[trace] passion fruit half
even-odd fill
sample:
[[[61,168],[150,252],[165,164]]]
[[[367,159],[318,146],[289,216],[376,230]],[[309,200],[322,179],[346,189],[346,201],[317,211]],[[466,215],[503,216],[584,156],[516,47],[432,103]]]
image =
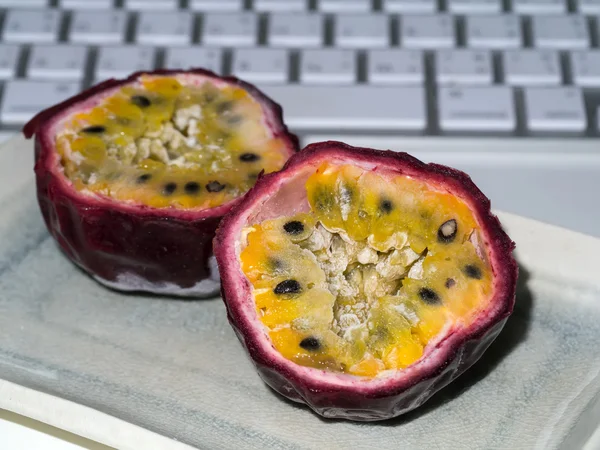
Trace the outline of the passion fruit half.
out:
[[[253,186],[260,173],[277,171],[298,148],[298,139],[283,125],[281,108],[251,85],[232,77],[221,78],[210,72],[198,69],[187,71],[162,71],[134,74],[123,80],[109,80],[38,114],[23,129],[26,138],[35,135],[35,169],[39,204],[48,229],[70,259],[101,282],[113,288],[192,296],[218,293],[219,279],[212,255],[212,240],[220,219]]]
[[[325,417],[366,421],[388,419],[415,409],[477,361],[501,330],[514,305],[518,267],[512,255],[514,245],[490,210],[490,202],[465,173],[444,166],[424,163],[404,153],[356,148],[337,142],[314,143],[290,159],[281,172],[264,176],[222,222],[215,237],[215,252],[222,279],[222,293],[230,321],[265,382],[284,397],[304,403]]]

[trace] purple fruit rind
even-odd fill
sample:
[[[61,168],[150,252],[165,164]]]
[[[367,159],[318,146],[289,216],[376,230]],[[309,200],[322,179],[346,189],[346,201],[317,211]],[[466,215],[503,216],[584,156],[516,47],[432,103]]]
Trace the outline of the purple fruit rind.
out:
[[[76,111],[78,106],[91,105],[95,100],[125,85],[135,83],[142,75],[180,75],[202,77],[239,86],[245,90],[262,105],[266,120],[274,136],[284,139],[288,156],[298,151],[298,138],[284,125],[281,107],[253,86],[234,77],[222,77],[200,68],[185,71],[175,70],[160,70],[152,72],[138,72],[122,80],[108,80],[39,113],[24,126],[23,132],[27,139],[35,135],[35,168],[38,202],[48,230],[71,260],[86,271],[102,281],[119,284],[125,279],[132,276],[146,281],[149,286],[156,286],[156,293],[165,285],[189,291],[191,296],[199,282],[211,276],[208,261],[212,254],[212,240],[221,217],[240,201],[241,197],[214,208],[191,210],[168,208],[151,208],[146,206],[120,203],[113,199],[97,194],[85,194],[73,188],[70,182],[62,173],[58,155],[55,150],[53,128],[68,111]],[[143,290],[155,291],[152,287]]]
[[[221,277],[222,296],[228,312],[228,318],[238,337],[253,361],[262,379],[273,389],[289,399],[306,404],[316,412],[326,417],[365,421],[388,419],[405,413],[419,406],[475,363],[500,332],[514,307],[518,266],[512,254],[515,245],[504,231],[497,217],[490,212],[491,203],[464,172],[437,164],[426,164],[405,153],[354,147],[335,141],[313,143],[289,159],[282,171],[265,175],[225,217],[219,226],[213,245]],[[453,327],[439,342],[426,349],[426,356],[412,366],[386,378],[367,379],[301,366],[286,359],[276,351],[256,314],[250,284],[241,269],[236,247],[242,227],[285,182],[290,180],[307,165],[316,166],[322,162],[336,160],[372,166],[372,170],[393,170],[445,188],[468,204],[479,224],[486,254],[494,273],[494,290],[488,306],[468,328]]]

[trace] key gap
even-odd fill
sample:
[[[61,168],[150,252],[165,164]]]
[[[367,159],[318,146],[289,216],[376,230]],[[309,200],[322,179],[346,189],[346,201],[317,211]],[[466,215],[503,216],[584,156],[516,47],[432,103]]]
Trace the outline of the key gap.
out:
[[[258,15],[258,20],[257,29],[258,35],[257,46],[263,46],[267,45],[267,38],[269,22],[269,18],[267,13],[262,13]]]
[[[425,96],[425,100],[424,98],[426,108],[425,115],[427,121],[424,132],[426,134],[439,135],[441,129],[439,124],[438,105],[438,95],[437,86],[435,82],[434,63],[434,57],[433,52],[429,51],[424,52],[423,60],[425,74],[424,78]]]
[[[600,38],[598,30],[598,21],[596,17],[590,16],[586,16],[586,23],[588,28],[590,39],[590,48],[598,48],[599,44]]]
[[[98,51],[97,47],[90,47],[88,48],[86,64],[84,66],[84,71],[82,80],[83,88],[90,86],[94,81],[94,73],[96,69],[96,65],[98,58]]]
[[[491,56],[492,68],[493,72],[494,84],[503,84],[504,81],[503,76],[503,64],[501,54],[499,51],[491,51]]]
[[[190,2],[187,0],[180,0],[180,8],[185,10],[189,9],[190,6]]]
[[[510,0],[501,0],[501,11],[507,13],[509,13],[511,10]]]
[[[222,68],[223,72],[221,72],[225,75],[232,75],[233,69],[233,50],[230,48],[225,48],[227,49],[223,49],[222,64]]]
[[[383,10],[383,0],[373,0],[372,6],[372,10],[374,11],[378,11],[378,12]]]
[[[252,0],[244,0],[243,3],[242,8],[245,10],[252,10]]]
[[[357,72],[355,75],[357,84],[367,84],[367,56],[365,50],[358,50],[355,55],[357,66]]]
[[[562,83],[564,85],[573,84],[573,76],[571,68],[570,68],[568,52],[566,51],[559,51],[559,62],[561,71]]]
[[[289,78],[290,82],[295,84],[299,83],[300,73],[300,52],[297,50],[291,50],[289,53]]]
[[[577,9],[576,0],[564,0],[562,1],[566,1],[567,11],[568,12],[572,13],[576,13],[577,11]]]
[[[62,23],[59,25],[58,42],[68,42],[68,36],[69,30],[71,26],[72,20],[72,12],[66,10],[62,12]]]
[[[135,37],[137,33],[137,15],[128,11],[126,15],[125,40],[124,43],[131,43],[135,42]]]
[[[156,49],[155,47],[154,68],[157,69],[165,68],[166,58],[166,51],[164,47],[157,47]]]
[[[515,87],[517,88],[512,88],[513,92],[514,100],[516,125],[515,134],[518,136],[527,136],[526,121],[526,112],[523,88],[519,87]]]
[[[389,34],[390,44],[391,47],[400,47],[400,35],[399,31],[400,23],[398,16],[395,14],[391,14],[389,18],[389,22],[390,30]]]
[[[590,135],[594,135],[596,136],[600,134],[600,129],[598,129],[598,108],[600,105],[600,89],[596,87],[592,88],[583,88],[582,91],[584,100],[584,104],[586,111],[586,115],[588,122],[588,128]]]
[[[324,46],[329,47],[334,46],[334,20],[332,15],[326,14],[324,18]]]
[[[466,20],[464,15],[455,16],[455,37],[456,47],[466,47]]]
[[[307,7],[308,11],[316,11],[317,9],[317,0],[307,0]]]
[[[115,8],[125,8],[125,0],[114,0],[115,4]]]
[[[202,20],[203,18],[201,14],[196,14],[192,13],[192,45],[198,43],[200,43],[201,39],[202,25],[203,25]]]
[[[445,0],[438,0],[436,1],[437,5],[437,8],[438,12],[445,12],[449,9],[445,6],[447,6],[444,1]]]
[[[17,60],[17,66],[15,72],[15,78],[25,78],[26,74],[27,66],[28,65],[31,51],[31,45],[22,45],[21,48],[20,54]]]
[[[521,25],[523,40],[523,47],[528,48],[533,47],[533,37],[532,22],[530,17],[526,16],[521,16]]]

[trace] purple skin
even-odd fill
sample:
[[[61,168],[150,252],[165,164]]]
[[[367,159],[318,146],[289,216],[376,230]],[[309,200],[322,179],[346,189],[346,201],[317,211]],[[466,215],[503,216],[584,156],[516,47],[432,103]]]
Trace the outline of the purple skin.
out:
[[[514,306],[518,268],[512,253],[515,245],[503,230],[499,221],[490,211],[490,202],[465,173],[442,165],[424,163],[405,153],[357,148],[338,142],[321,142],[310,145],[288,160],[282,171],[264,176],[246,195],[243,202],[235,206],[220,224],[213,244],[221,277],[221,289],[231,325],[256,366],[261,377],[270,387],[288,399],[306,404],[317,413],[325,417],[361,421],[372,421],[393,418],[417,408],[475,363],[501,331]],[[246,225],[272,217],[287,215],[288,210],[282,210],[283,199],[277,197],[285,186],[298,186],[307,172],[314,170],[324,161],[352,163],[370,170],[409,175],[427,182],[436,184],[461,197],[469,206],[479,223],[483,249],[494,273],[493,292],[488,306],[468,328],[455,326],[426,348],[423,358],[411,366],[388,377],[371,379],[300,366],[286,359],[275,350],[256,313],[249,282],[241,270],[236,243],[240,242],[240,231]],[[293,213],[308,208],[301,205],[287,208]],[[269,198],[273,198],[273,208],[269,211]]]
[[[283,138],[286,143],[286,151],[290,156],[298,151],[298,138],[289,132],[283,121],[281,107],[253,86],[233,77],[220,77],[213,73],[202,69],[193,69],[188,71],[172,71],[138,72],[123,80],[108,80],[38,114],[22,129],[25,137],[30,138],[35,134],[35,168],[38,202],[48,230],[69,258],[80,267],[105,284],[125,290],[143,290],[151,292],[191,296],[211,295],[218,292],[217,274],[211,272],[208,262],[212,254],[212,238],[221,219],[241,198],[208,210],[183,210],[124,204],[99,194],[85,195],[75,189],[61,171],[61,166],[54,144],[55,127],[66,114],[83,110],[102,97],[123,86],[135,82],[141,75],[180,75],[195,78],[213,79],[217,82],[240,86],[262,105],[267,124],[275,136]],[[214,280],[210,288],[198,284],[211,275]],[[133,277],[138,283],[131,283]]]

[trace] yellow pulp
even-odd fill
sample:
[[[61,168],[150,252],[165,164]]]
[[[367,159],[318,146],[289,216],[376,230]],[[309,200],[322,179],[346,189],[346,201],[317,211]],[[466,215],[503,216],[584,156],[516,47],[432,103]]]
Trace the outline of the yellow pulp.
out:
[[[243,271],[252,285],[258,315],[268,331],[274,347],[286,358],[302,365],[372,378],[385,370],[406,368],[421,358],[428,343],[452,324],[467,326],[486,303],[492,288],[492,274],[489,265],[479,257],[470,238],[472,233],[477,233],[477,224],[470,210],[462,200],[442,190],[435,190],[423,183],[405,176],[382,176],[350,165],[336,165],[325,163],[306,182],[306,192],[311,209],[308,213],[265,221],[246,228],[247,238],[240,256]],[[338,237],[345,232],[344,238],[375,252],[377,259],[364,264],[354,261],[341,270],[343,277],[357,290],[351,295],[333,294],[331,287],[335,274],[324,270],[332,260],[327,249],[310,250],[311,237],[321,225]],[[448,240],[439,237],[441,225],[453,220],[456,224],[455,232]],[[397,268],[396,277],[386,278],[380,273]],[[339,327],[349,316],[355,326]],[[406,255],[419,255],[420,261],[407,260]],[[415,264],[422,264],[422,270],[410,271]],[[296,229],[289,228],[292,222],[296,223]],[[303,224],[299,232],[297,222]]]
[[[229,85],[217,86],[209,81],[197,86],[183,84],[175,77],[145,76],[137,85],[123,87],[91,109],[71,115],[55,139],[65,173],[77,189],[91,191],[122,201],[154,207],[199,208],[215,207],[243,194],[254,184],[259,173],[279,170],[287,158],[283,151],[285,144],[284,140],[272,136],[263,121],[264,113],[260,104],[241,88]]]

